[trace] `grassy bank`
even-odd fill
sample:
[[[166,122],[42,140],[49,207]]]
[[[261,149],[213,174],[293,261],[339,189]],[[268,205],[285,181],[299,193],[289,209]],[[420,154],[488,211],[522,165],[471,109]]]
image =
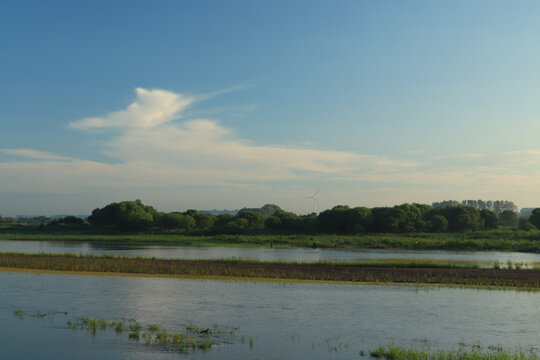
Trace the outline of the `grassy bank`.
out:
[[[204,235],[197,236],[172,234],[111,234],[49,233],[29,232],[25,233],[9,232],[0,232],[0,240],[64,241],[69,242],[89,242],[99,244],[203,246],[231,246],[254,247],[269,247],[271,243],[276,247],[310,247],[315,246],[325,248],[386,249],[421,250],[442,250],[495,251],[539,252],[540,246],[540,231],[495,230],[482,232],[454,233],[366,234],[350,236],[344,235]]]
[[[173,260],[145,258],[131,258],[110,256],[46,254],[0,253],[0,268],[50,271],[113,274],[124,274],[189,277],[214,277],[251,279],[304,280],[336,282],[402,284],[439,284],[455,286],[489,287],[533,289],[540,289],[540,270],[492,269],[485,269],[426,261],[394,262],[340,263],[331,262],[307,263],[266,262],[234,260]]]

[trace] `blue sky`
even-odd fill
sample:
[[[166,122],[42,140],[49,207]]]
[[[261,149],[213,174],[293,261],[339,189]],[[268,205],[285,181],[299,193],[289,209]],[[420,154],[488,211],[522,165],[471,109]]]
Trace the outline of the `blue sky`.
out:
[[[98,1],[2,2],[0,8],[0,215],[70,213],[85,214],[110,202],[138,198],[162,210],[256,207],[270,202],[301,214],[313,211],[313,203],[305,198],[321,188],[318,198],[322,209],[339,204],[374,206],[411,202],[429,203],[446,199],[503,199],[513,201],[520,207],[540,207],[540,106],[537,102],[540,88],[539,2],[477,1],[307,1]]]

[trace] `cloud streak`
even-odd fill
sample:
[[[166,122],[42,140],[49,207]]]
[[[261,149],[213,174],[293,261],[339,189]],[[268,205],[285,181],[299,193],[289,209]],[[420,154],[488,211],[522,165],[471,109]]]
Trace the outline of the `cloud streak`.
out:
[[[5,154],[12,155],[25,158],[41,160],[69,161],[74,160],[73,158],[54,154],[48,152],[40,151],[29,149],[0,149],[0,152]]]

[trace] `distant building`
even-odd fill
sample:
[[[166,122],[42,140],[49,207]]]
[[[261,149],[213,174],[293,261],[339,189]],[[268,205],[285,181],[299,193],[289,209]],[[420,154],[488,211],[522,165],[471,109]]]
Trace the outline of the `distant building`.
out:
[[[524,217],[528,218],[532,213],[532,211],[536,208],[522,208],[519,213],[519,217]]]
[[[239,210],[227,210],[229,209],[221,210],[214,209],[212,210],[199,210],[200,213],[205,214],[219,215],[224,214],[229,214],[236,215],[238,211]]]

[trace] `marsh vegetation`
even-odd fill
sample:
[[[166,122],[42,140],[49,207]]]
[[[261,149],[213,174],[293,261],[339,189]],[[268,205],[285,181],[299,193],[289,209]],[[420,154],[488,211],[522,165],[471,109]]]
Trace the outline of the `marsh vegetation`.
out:
[[[309,263],[287,262],[263,262],[243,260],[192,260],[176,259],[134,258],[105,255],[45,254],[47,253],[29,254],[12,253],[0,253],[0,268],[83,273],[112,274],[127,274],[153,276],[161,276],[236,279],[265,279],[270,280],[346,282],[393,284],[418,284],[502,288],[513,288],[533,290],[540,288],[540,269],[523,269],[518,265],[507,263],[507,269],[497,265],[490,269],[480,268],[474,263],[454,261],[439,261],[427,259],[394,259],[360,262],[321,262]]]
[[[512,351],[507,350],[500,346],[489,346],[487,350],[483,350],[479,344],[472,347],[472,350],[466,350],[463,346],[456,350],[442,350],[420,349],[401,347],[393,345],[384,346],[380,346],[374,350],[370,351],[370,356],[374,358],[385,360],[536,360],[539,358],[535,350],[531,348],[527,350],[519,349]]]
[[[228,344],[234,344],[237,340],[236,336],[237,328],[220,328],[217,324],[213,324],[211,328],[200,328],[191,323],[179,325],[177,329],[171,330],[158,323],[144,324],[134,319],[111,319],[88,317],[81,318],[72,318],[66,321],[66,325],[74,330],[83,330],[93,335],[101,331],[108,331],[117,334],[126,334],[129,339],[136,342],[142,342],[146,345],[151,346],[155,346],[168,351],[192,352],[198,350],[207,350],[214,346],[218,346]],[[17,317],[22,320],[28,316],[35,318],[42,318],[62,314],[67,317],[67,312],[30,313],[16,308],[13,313]],[[254,347],[254,342],[253,337],[250,337],[249,346]],[[241,339],[245,339],[244,335]]]

